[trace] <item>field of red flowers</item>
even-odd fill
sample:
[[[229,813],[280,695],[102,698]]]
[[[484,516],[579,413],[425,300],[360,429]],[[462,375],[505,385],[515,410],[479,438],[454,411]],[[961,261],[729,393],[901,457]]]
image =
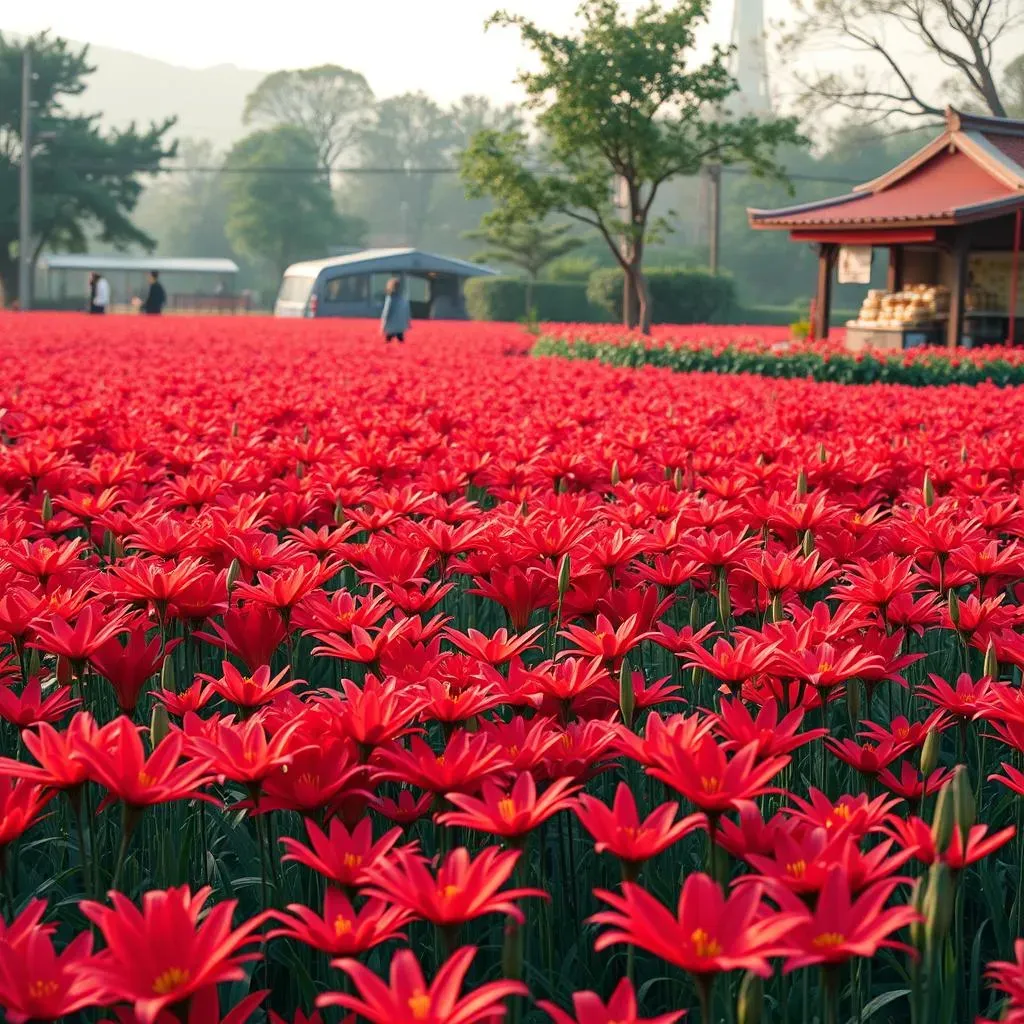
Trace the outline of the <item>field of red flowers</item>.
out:
[[[374,1024],[553,1021],[557,1024],[705,1024],[1024,1021],[1024,698],[1020,686],[1024,652],[1024,394],[1016,389],[861,387],[524,358],[531,339],[505,325],[417,324],[407,345],[383,347],[372,324],[208,319],[0,316],[0,1005],[7,1021],[227,1022],[368,1020]]]

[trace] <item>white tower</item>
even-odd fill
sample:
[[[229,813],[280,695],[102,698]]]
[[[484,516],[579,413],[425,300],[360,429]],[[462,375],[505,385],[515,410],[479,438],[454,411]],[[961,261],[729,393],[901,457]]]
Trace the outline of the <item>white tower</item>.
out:
[[[734,16],[731,42],[734,47],[731,70],[740,87],[739,93],[733,97],[731,104],[734,114],[765,116],[772,114],[768,83],[768,68],[764,22],[764,0],[734,0]]]

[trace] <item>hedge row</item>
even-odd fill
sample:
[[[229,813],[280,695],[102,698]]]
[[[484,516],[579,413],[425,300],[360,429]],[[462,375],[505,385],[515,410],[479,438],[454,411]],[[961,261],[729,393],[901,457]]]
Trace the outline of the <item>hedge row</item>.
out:
[[[534,356],[598,361],[609,365],[636,368],[647,366],[663,367],[679,372],[750,374],[773,378],[799,378],[846,384],[866,384],[881,383],[915,386],[973,385],[989,382],[1001,387],[1024,384],[1024,363],[998,356],[966,355],[951,356],[944,352],[921,350],[889,356],[869,354],[855,355],[806,351],[787,353],[743,351],[727,348],[714,351],[697,347],[648,347],[640,342],[596,343],[541,336],[531,350]]]

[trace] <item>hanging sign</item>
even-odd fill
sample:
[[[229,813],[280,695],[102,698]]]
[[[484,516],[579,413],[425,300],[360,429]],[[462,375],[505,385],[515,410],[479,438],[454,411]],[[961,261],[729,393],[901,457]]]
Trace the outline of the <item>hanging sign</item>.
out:
[[[873,253],[873,248],[864,246],[844,246],[839,249],[838,266],[838,283],[843,284],[870,284]]]

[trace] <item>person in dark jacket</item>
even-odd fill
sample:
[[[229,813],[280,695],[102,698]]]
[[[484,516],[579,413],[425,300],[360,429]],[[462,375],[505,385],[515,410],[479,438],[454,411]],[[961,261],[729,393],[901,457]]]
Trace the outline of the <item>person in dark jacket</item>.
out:
[[[166,291],[159,281],[157,271],[152,271],[149,275],[149,288],[145,299],[142,305],[142,310],[144,314],[160,315],[167,301]]]

